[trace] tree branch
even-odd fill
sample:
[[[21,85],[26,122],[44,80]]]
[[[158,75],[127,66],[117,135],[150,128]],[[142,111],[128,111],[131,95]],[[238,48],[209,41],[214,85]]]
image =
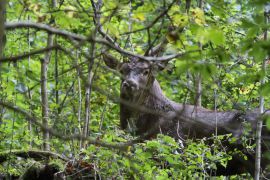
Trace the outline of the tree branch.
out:
[[[28,58],[30,56],[36,55],[39,54],[50,51],[56,49],[61,49],[59,45],[52,45],[54,46],[49,46],[45,48],[37,50],[31,51],[33,52],[25,53],[20,55],[8,57],[0,58],[0,62],[3,63],[10,62],[14,62],[18,60],[23,60],[21,59]]]
[[[43,30],[51,33],[60,35],[69,38],[74,39],[80,41],[87,41],[99,43],[107,46],[122,54],[122,55],[126,55],[141,59],[141,60],[152,61],[168,61],[182,56],[188,53],[200,52],[199,51],[199,50],[188,51],[183,53],[179,53],[166,56],[158,57],[145,56],[132,53],[133,52],[128,51],[116,46],[105,39],[95,38],[91,36],[88,37],[72,33],[64,30],[60,30],[44,24],[38,23],[29,22],[25,22],[21,21],[22,22],[12,23],[6,23],[5,26],[6,30],[12,30],[16,28],[33,28]]]
[[[32,28],[46,31],[50,33],[59,35],[73,39],[80,41],[83,41],[88,39],[84,36],[69,32],[64,30],[60,30],[58,29],[45,24],[40,23],[36,23],[27,21],[20,21],[18,22],[9,22],[5,23],[5,29],[7,30],[11,30],[21,28]]]

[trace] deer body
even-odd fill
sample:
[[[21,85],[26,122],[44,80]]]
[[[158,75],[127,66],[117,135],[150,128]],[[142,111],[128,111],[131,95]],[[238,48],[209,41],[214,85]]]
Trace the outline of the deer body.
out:
[[[244,113],[237,111],[232,111],[220,112],[190,105],[179,104],[167,98],[163,93],[158,82],[155,78],[154,74],[157,67],[150,62],[142,61],[138,59],[132,60],[129,62],[118,65],[112,57],[106,55],[104,59],[106,64],[110,67],[119,70],[122,76],[120,97],[122,101],[120,104],[120,124],[122,129],[128,129],[137,135],[143,136],[147,139],[151,139],[160,133],[173,137],[177,140],[184,140],[188,138],[199,138],[210,137],[215,134],[218,135],[232,133],[234,137],[240,138],[243,133],[244,129],[243,123],[246,121],[250,123],[253,131],[255,129],[257,120],[260,114],[257,112],[252,112]],[[251,154],[245,151],[239,140],[234,144],[226,143],[225,146],[230,150],[237,149],[242,151],[248,157],[247,161],[237,155],[233,156],[232,160],[229,161],[227,167],[217,165],[217,170],[216,175],[226,175],[239,174],[247,171],[253,174],[255,162],[254,153]]]
[[[122,129],[128,129],[138,135],[143,135],[149,133],[149,137],[152,137],[159,133],[162,133],[174,137],[175,139],[198,138],[209,137],[215,133],[216,127],[218,128],[218,134],[227,134],[228,130],[236,136],[240,136],[241,126],[240,122],[234,123],[235,119],[243,115],[242,113],[236,111],[224,112],[216,112],[203,108],[190,105],[185,105],[177,103],[167,98],[163,93],[157,80],[155,78],[153,84],[146,91],[145,97],[140,104],[136,104],[136,101],[131,101],[136,106],[143,107],[150,112],[142,112],[133,107],[126,106],[125,104],[120,104],[120,121]],[[131,98],[124,96],[121,92],[121,98],[129,101]],[[251,123],[256,123],[256,117],[250,120],[255,120]]]

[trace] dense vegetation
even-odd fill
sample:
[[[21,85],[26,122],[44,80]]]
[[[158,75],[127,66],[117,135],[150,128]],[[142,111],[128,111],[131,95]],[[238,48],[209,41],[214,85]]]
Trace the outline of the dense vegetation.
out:
[[[153,179],[206,178],[214,175],[217,161],[225,166],[233,153],[242,153],[238,151],[228,152],[222,145],[222,140],[237,141],[232,135],[207,137],[214,139],[212,144],[207,144],[207,138],[199,140],[187,140],[183,148],[173,138],[162,135],[150,141],[135,143],[135,137],[119,128],[119,97],[120,77],[118,73],[106,67],[101,54],[108,51],[122,61],[127,61],[127,55],[142,55],[161,42],[166,41],[163,56],[183,53],[183,55],[170,60],[165,70],[159,73],[157,77],[165,94],[176,102],[200,105],[209,109],[222,111],[235,109],[246,111],[257,108],[270,109],[270,70],[269,65],[270,43],[267,32],[270,7],[267,0],[185,0],[141,0],[137,1],[127,0],[58,0],[10,0],[1,2],[0,40],[0,176],[21,177],[27,178],[26,172],[49,165],[59,171],[64,171],[71,179],[95,177],[114,179]],[[240,139],[247,150],[255,151],[255,138],[248,135]],[[237,179],[250,177],[249,173],[232,177]],[[264,121],[270,129],[270,119]]]

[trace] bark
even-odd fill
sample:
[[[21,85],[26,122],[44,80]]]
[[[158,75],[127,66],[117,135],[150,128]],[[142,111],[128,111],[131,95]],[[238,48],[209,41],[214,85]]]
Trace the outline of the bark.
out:
[[[44,127],[48,128],[49,126],[49,108],[48,103],[47,84],[47,76],[48,66],[51,56],[51,51],[47,51],[45,55],[44,60],[42,60],[41,69],[41,91],[42,115],[42,123]],[[50,142],[50,135],[48,131],[43,131],[43,149],[47,151],[51,150],[50,149],[49,140]],[[47,47],[53,46],[53,34],[49,33],[48,32]],[[54,0],[52,0],[51,5],[52,9],[56,7],[56,1]],[[53,16],[52,19],[53,21]]]
[[[33,145],[32,139],[33,135],[33,130],[31,120],[29,120],[28,125],[28,129],[30,134],[29,145],[31,149]],[[28,29],[27,37],[28,39],[28,53],[30,53],[30,45],[31,47],[30,40],[30,29]],[[31,89],[28,85],[27,90],[28,88],[28,99],[31,100],[32,100]],[[31,55],[29,55],[28,58],[28,70],[30,66]],[[31,112],[32,110],[33,109],[34,109],[32,104],[30,103],[29,102],[30,110]],[[30,20],[30,16],[28,14],[28,21]]]
[[[55,101],[57,105],[59,105],[59,93],[58,86],[59,82],[58,75],[59,77],[58,66],[58,52],[56,48],[55,53],[55,76],[54,74],[55,78]],[[58,116],[60,112],[60,107],[58,106],[58,109],[57,107],[55,114],[56,112],[56,116],[58,120]],[[57,41],[55,37],[55,44],[57,44]]]
[[[263,124],[262,119],[258,119],[256,131],[256,157],[255,164],[255,180],[259,180],[260,179],[261,169],[261,160],[262,152],[261,148],[262,138],[262,128]],[[260,95],[260,107],[259,107],[261,115],[264,111],[264,99],[263,95]],[[262,66],[262,71],[265,72],[266,72],[266,59],[263,59]],[[268,12],[265,11],[264,13],[265,17],[265,23],[268,24]],[[267,32],[267,28],[264,33],[264,39],[266,42],[268,38],[267,36],[268,30]],[[261,81],[261,85],[262,87],[265,83],[265,78],[263,77]]]
[[[0,3],[0,58],[2,58],[4,53],[3,50],[4,52],[5,36],[4,26],[5,20],[5,14],[6,8],[5,10],[6,4],[6,0],[1,0]]]
[[[48,128],[49,118],[49,110],[48,103],[47,84],[47,74],[48,66],[50,59],[51,55],[51,51],[47,51],[49,52],[46,52],[45,56],[41,63],[41,94],[42,112],[42,123],[44,127]],[[43,149],[47,151],[51,150],[50,149],[49,140],[50,140],[50,136],[48,131],[44,131],[43,134]],[[48,34],[47,45],[48,47],[53,45],[53,36],[52,34]]]
[[[6,0],[1,0],[0,3],[0,59],[2,59],[4,55],[4,54],[3,50],[4,52],[5,38],[5,31],[4,27],[5,19],[5,14]],[[2,69],[1,65],[2,67],[2,63],[0,60],[0,99],[4,99],[4,94],[2,93],[3,91],[1,83],[2,85],[2,74],[1,69]],[[2,122],[3,112],[3,110],[1,106],[0,108],[0,123]]]
[[[92,70],[94,58],[93,59],[93,54],[95,46],[94,42],[93,44],[92,42],[91,51],[92,51],[91,56],[89,60],[88,67],[88,74],[86,87],[85,92],[85,118],[83,130],[83,136],[86,137],[89,135],[89,127],[91,111],[90,100],[91,93],[92,79],[93,75]]]
[[[202,93],[202,77],[200,72],[198,73],[196,73],[195,76],[195,87],[196,93],[195,91],[195,96],[194,100],[195,102],[194,104],[199,107],[201,107],[202,99],[201,101]]]
[[[77,76],[78,86],[78,91],[79,97],[77,98],[79,98],[78,102],[79,100],[78,104],[79,102],[78,107],[78,116],[79,134],[82,135],[81,119],[82,105],[82,99],[81,84],[80,73],[77,68],[77,72],[78,78]],[[77,50],[76,52],[76,66],[80,65],[79,64],[78,60],[79,58],[79,54]],[[80,149],[83,148],[82,140],[80,138],[79,145]]]
[[[92,88],[93,73],[92,70],[94,62],[95,56],[95,49],[96,47],[94,42],[92,42],[91,45],[90,56],[88,66],[88,74],[86,87],[85,94],[85,119],[83,131],[83,136],[86,137],[89,135],[89,126],[90,122],[91,108],[90,100]],[[96,35],[96,33],[92,34],[95,35]]]
[[[29,141],[29,145],[31,149],[33,146],[33,138],[32,140],[33,136],[33,126],[31,121],[29,118],[28,123],[28,128],[30,136]],[[28,86],[28,93],[27,91],[28,99],[31,100],[32,100],[32,97],[30,88]],[[32,109],[34,109],[32,104],[29,104],[30,108],[30,110],[29,108],[31,115],[32,113]]]
[[[92,88],[93,73],[92,71],[94,63],[95,58],[95,54],[96,42],[94,41],[91,42],[90,52],[90,56],[88,64],[88,75],[85,90],[85,120],[83,130],[83,136],[85,137],[89,136],[90,131],[89,128],[91,112],[91,105],[90,100]],[[100,17],[100,10],[102,2],[103,1],[98,1],[98,3],[96,3],[93,1],[91,1],[93,9],[94,9],[95,13],[94,21],[97,27],[96,27],[91,36],[94,38],[97,36],[97,32],[100,25],[99,23]]]
[[[202,77],[200,72],[196,74],[195,75],[195,90],[196,88],[195,97],[195,105],[199,107],[201,106],[202,88]],[[199,0],[198,5],[199,8],[202,9],[203,9],[203,0]],[[199,41],[198,45],[201,52],[202,50],[202,44]]]
[[[189,13],[190,8],[191,4],[191,0],[186,0],[186,7],[185,8],[187,13]]]

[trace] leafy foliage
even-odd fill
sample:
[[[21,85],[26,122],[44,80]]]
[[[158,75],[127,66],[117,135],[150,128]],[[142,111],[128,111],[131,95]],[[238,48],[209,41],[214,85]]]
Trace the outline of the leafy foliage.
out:
[[[222,166],[226,166],[226,163],[232,156],[215,143],[219,143],[227,137],[219,137],[212,146],[213,147],[208,146],[205,139],[198,141],[187,141],[187,147],[183,148],[173,138],[163,135],[159,135],[157,139],[138,144],[130,148],[125,152],[112,151],[92,145],[85,150],[85,156],[87,160],[96,164],[100,174],[104,177],[117,177],[141,179],[166,179],[171,178],[176,179],[180,177],[195,178],[201,178],[212,175],[210,171],[216,168],[216,163],[220,163]]]
[[[259,95],[265,97],[265,107],[269,108],[270,95],[269,67],[270,41],[263,38],[263,33],[270,26],[265,22],[264,9],[267,0],[238,0],[206,0],[203,9],[199,8],[196,1],[191,1],[191,6],[188,13],[184,1],[161,1],[157,0],[145,1],[103,0],[103,4],[100,10],[100,22],[104,31],[108,34],[124,49],[141,55],[150,47],[157,44],[164,38],[169,42],[166,48],[165,55],[175,54],[179,52],[186,52],[197,51],[172,60],[165,71],[160,73],[157,78],[160,82],[166,95],[177,102],[184,102],[188,104],[194,104],[195,98],[195,74],[199,72],[202,76],[202,105],[208,108],[222,110],[237,109],[245,111],[259,107]],[[228,137],[215,137],[214,143],[209,145],[205,139],[184,142],[186,146],[180,148],[178,143],[169,137],[161,135],[156,139],[133,145],[125,152],[92,145],[84,149],[80,149],[80,142],[76,140],[66,141],[52,136],[50,140],[51,150],[69,157],[78,157],[79,152],[83,152],[85,160],[96,165],[96,171],[100,176],[108,178],[162,179],[197,178],[205,178],[211,176],[210,169],[215,169],[216,163],[226,166],[227,161],[231,158],[233,152],[226,152],[219,143]],[[48,77],[49,127],[67,137],[73,134],[81,134],[84,125],[85,111],[84,105],[87,82],[82,77],[87,77],[91,53],[91,46],[85,42],[78,42],[56,35],[54,41],[67,51],[53,50],[48,67]],[[37,0],[10,0],[6,5],[6,22],[21,21],[29,21],[51,25],[56,28],[89,37],[97,31],[97,26],[93,19],[95,15],[91,1],[82,0],[78,1],[67,0],[58,2],[55,9],[47,1]],[[95,44],[94,64],[92,70],[93,79],[90,105],[91,109],[90,136],[101,141],[110,142],[122,142],[133,139],[129,134],[119,129],[119,107],[111,97],[117,98],[119,94],[120,80],[118,74],[105,68],[101,58],[101,53],[105,48],[103,44]],[[41,109],[40,86],[41,62],[44,58],[44,54],[39,54],[22,59],[1,64],[0,100],[11,102],[41,120],[42,114]],[[18,113],[0,106],[0,151],[19,149],[25,150],[32,148],[42,149],[42,132],[40,127],[31,124],[30,120]],[[26,28],[6,31],[6,42],[4,52],[4,57],[10,57],[31,52],[47,46],[47,33],[36,29]],[[12,158],[0,166],[0,172],[21,175],[33,162],[17,161]],[[120,53],[112,52],[121,60],[126,60]],[[254,144],[245,143],[246,148],[254,149]],[[264,58],[267,65],[265,71],[261,68]],[[270,130],[270,119],[266,118],[266,125]],[[265,78],[265,85],[259,82]],[[168,28],[174,27],[173,34]]]

